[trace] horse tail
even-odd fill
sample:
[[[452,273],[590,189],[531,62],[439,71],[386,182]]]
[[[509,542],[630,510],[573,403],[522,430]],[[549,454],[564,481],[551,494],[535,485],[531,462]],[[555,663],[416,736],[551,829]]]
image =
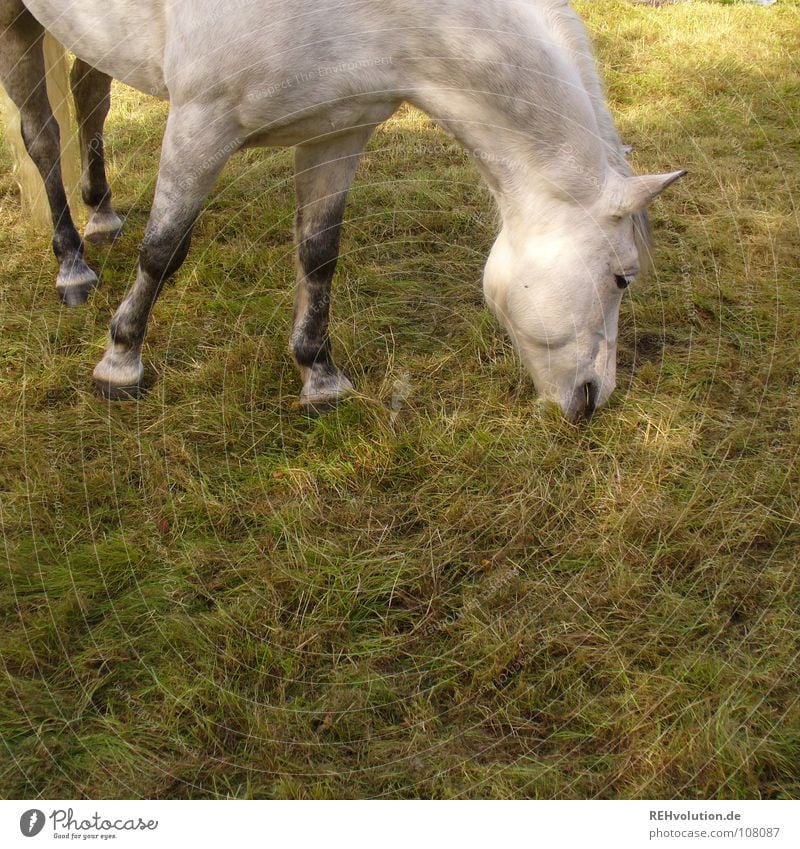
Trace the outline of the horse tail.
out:
[[[70,104],[69,61],[66,49],[50,33],[45,33],[42,43],[48,98],[60,131],[62,179],[72,208],[76,208],[75,200],[79,195],[81,172],[80,154],[74,130]],[[0,112],[4,119],[6,140],[11,153],[13,174],[19,187],[23,215],[39,230],[49,232],[53,225],[52,216],[43,181],[37,168],[27,153],[21,133],[21,120],[19,110],[4,90],[0,86]]]

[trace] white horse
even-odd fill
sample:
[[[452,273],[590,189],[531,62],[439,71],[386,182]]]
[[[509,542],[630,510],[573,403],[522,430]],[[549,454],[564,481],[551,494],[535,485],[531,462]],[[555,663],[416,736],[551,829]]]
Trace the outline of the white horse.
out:
[[[137,278],[112,321],[110,345],[94,372],[95,383],[108,398],[137,396],[144,378],[141,351],[150,312],[165,280],[180,267],[188,251],[194,221],[222,168],[233,151],[252,145],[296,146],[298,280],[292,348],[303,377],[302,402],[311,412],[330,406],[352,391],[352,385],[333,363],[328,332],[330,290],[337,259],[346,198],[361,154],[374,130],[406,100],[424,110],[469,150],[499,206],[503,226],[486,265],[484,285],[487,303],[508,330],[542,397],[555,402],[571,420],[590,414],[605,402],[615,387],[617,326],[622,292],[641,269],[646,206],[685,171],[636,178],[629,168],[605,101],[585,28],[566,0],[230,0],[71,0],[23,0],[32,14],[67,47],[101,72],[171,101],[155,197],[141,252]]]

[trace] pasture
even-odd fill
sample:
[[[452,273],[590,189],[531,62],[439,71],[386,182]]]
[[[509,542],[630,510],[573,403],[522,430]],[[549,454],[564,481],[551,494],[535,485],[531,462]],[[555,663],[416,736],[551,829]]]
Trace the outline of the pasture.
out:
[[[92,393],[91,370],[103,352],[109,319],[131,280],[154,186],[165,105],[116,84],[107,138],[111,182],[127,234],[113,247],[86,249],[103,282],[86,307],[67,311],[57,303],[49,239],[22,222],[7,151],[0,152],[0,522],[4,558],[0,578],[0,792],[4,797],[335,798],[349,797],[780,798],[800,795],[800,290],[798,286],[800,149],[800,6],[697,3],[652,8],[611,0],[575,2],[593,34],[615,117],[640,173],[688,167],[690,174],[653,207],[656,274],[631,286],[621,314],[619,390],[592,422],[576,427],[536,405],[532,385],[482,300],[480,277],[495,231],[495,211],[467,156],[423,115],[406,108],[376,134],[352,192],[333,304],[334,350],[362,394],[325,418],[309,420],[294,407],[301,384],[287,348],[294,286],[292,166],[288,151],[250,151],[233,158],[199,223],[190,258],[155,307],[144,357],[153,386],[142,402],[108,405]]]

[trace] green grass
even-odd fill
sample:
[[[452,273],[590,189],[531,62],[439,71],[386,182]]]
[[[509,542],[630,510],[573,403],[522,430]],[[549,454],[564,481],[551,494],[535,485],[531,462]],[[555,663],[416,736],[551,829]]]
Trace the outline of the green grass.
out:
[[[128,234],[114,249],[89,249],[104,283],[86,308],[69,312],[57,306],[50,248],[22,222],[5,152],[0,161],[0,452],[0,519],[5,567],[0,571],[0,793],[7,797],[796,797],[800,792],[800,513],[798,509],[800,426],[800,293],[797,287],[800,84],[800,7],[785,1],[772,8],[696,3],[653,9],[606,0],[577,4],[595,35],[615,114],[640,171],[691,170],[654,209],[658,274],[633,288],[622,309],[619,389],[611,405],[580,429],[540,411],[512,350],[481,303],[480,276],[494,233],[495,212],[465,155],[421,115],[405,110],[376,136],[353,193],[335,302],[336,351],[364,395],[323,420],[309,422],[292,407],[300,386],[286,348],[293,288],[291,158],[288,152],[249,152],[232,160],[200,224],[191,257],[155,309],[145,359],[156,383],[140,404],[107,406],[92,394],[90,380],[113,311],[130,281],[152,193],[165,106],[119,86],[108,132],[112,183]]]

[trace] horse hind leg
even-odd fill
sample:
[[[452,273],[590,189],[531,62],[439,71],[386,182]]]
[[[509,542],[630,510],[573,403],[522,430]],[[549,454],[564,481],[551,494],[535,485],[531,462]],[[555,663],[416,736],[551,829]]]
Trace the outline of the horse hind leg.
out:
[[[0,80],[20,113],[22,139],[43,180],[53,222],[53,250],[60,267],[56,283],[58,295],[68,307],[84,304],[98,281],[97,275],[88,267],[83,256],[83,245],[72,219],[63,184],[60,160],[60,133],[47,96],[42,41],[44,33],[43,29],[18,0],[0,3]]]
[[[112,207],[111,192],[106,175],[103,130],[110,107],[111,78],[77,58],[72,67],[70,79],[79,127],[82,173],[81,190],[83,200],[90,210],[90,216],[84,232],[84,237],[88,242],[99,243],[113,241],[121,235],[123,223]]]
[[[296,235],[298,275],[293,329],[290,344],[303,380],[300,403],[308,414],[318,415],[330,410],[354,391],[351,381],[333,363],[329,331],[329,322],[332,282],[339,256],[341,233],[347,198],[362,153],[372,133],[372,127],[357,130],[329,141],[298,146],[296,150],[296,190],[297,198]]]

